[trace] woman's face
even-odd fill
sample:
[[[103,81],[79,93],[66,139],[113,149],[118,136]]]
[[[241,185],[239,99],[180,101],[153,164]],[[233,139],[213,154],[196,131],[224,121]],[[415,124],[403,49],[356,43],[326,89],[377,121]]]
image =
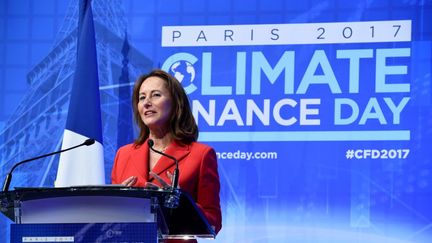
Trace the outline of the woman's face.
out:
[[[138,109],[141,118],[145,125],[151,130],[156,129],[167,129],[169,125],[169,121],[171,113],[172,107],[172,99],[170,94],[168,90],[165,85],[165,81],[161,78],[152,76],[148,78],[142,83],[139,91],[138,104]]]

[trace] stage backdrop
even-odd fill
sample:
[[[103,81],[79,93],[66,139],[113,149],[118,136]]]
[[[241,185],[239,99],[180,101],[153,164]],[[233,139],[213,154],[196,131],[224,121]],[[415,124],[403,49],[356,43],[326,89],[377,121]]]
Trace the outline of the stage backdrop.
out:
[[[332,0],[310,1],[225,0],[165,1],[111,1],[93,0],[101,101],[106,183],[110,183],[109,177],[115,152],[118,147],[133,140],[135,131],[132,125],[130,102],[131,86],[138,75],[159,67],[176,76],[187,91],[200,131],[199,140],[214,147],[218,155],[223,215],[223,227],[215,242],[432,242],[432,150],[431,69],[432,1],[340,1]],[[67,116],[71,84],[75,68],[78,1],[9,0],[0,2],[0,172],[2,179],[15,162],[59,149]],[[19,167],[15,172],[12,186],[53,186],[58,165],[58,156]],[[0,241],[5,242],[8,235],[8,221],[1,216]]]

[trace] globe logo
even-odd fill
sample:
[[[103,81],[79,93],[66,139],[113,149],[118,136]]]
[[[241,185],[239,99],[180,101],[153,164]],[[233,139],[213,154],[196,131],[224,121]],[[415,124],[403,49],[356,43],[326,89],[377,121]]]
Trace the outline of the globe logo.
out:
[[[170,69],[170,73],[184,86],[186,86],[192,83],[195,78],[195,70],[192,64],[186,61],[178,61],[171,65]]]

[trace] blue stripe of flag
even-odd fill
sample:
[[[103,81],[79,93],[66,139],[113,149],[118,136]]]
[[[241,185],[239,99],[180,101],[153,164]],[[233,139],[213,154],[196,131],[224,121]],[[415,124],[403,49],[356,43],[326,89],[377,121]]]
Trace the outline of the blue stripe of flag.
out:
[[[92,11],[90,1],[84,1],[84,10],[80,28],[78,30],[77,58],[76,69],[71,92],[68,117],[66,124],[66,129],[90,138],[94,138],[102,144],[102,133],[101,116],[97,57],[95,34]]]

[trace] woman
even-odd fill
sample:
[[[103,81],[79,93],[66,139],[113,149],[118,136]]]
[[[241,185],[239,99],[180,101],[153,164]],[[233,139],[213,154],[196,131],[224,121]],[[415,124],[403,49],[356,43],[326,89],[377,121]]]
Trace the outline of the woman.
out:
[[[139,77],[134,87],[132,100],[135,120],[140,130],[138,138],[131,144],[125,145],[118,150],[115,159],[112,172],[112,184],[122,184],[126,186],[145,187],[152,183],[163,187],[159,180],[164,180],[166,184],[171,185],[171,178],[176,165],[171,159],[149,150],[148,140],[153,140],[153,148],[176,158],[179,163],[179,187],[189,193],[214,229],[216,233],[221,229],[221,214],[219,194],[220,185],[215,151],[211,147],[197,142],[198,129],[192,114],[187,96],[179,81],[169,74],[161,70],[155,70],[150,73]]]

